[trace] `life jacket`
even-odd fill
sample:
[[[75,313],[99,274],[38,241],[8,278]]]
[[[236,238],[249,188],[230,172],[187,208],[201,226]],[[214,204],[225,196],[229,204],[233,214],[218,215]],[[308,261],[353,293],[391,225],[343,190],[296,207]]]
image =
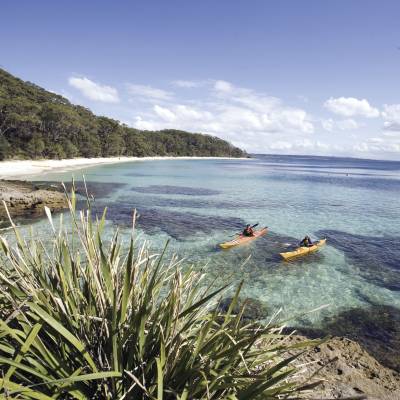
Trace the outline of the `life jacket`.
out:
[[[251,227],[247,228],[245,228],[243,232],[244,237],[245,236],[249,236],[253,235],[253,231]]]

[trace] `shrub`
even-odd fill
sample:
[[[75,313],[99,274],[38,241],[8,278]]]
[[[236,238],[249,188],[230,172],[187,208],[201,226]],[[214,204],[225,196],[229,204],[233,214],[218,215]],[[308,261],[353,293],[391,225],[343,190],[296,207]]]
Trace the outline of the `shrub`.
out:
[[[50,211],[46,209],[53,236],[51,246],[42,243],[37,234],[26,240],[14,225],[15,242],[13,246],[4,237],[0,237],[3,259],[0,275],[0,397],[30,399],[215,399],[298,398],[301,393],[314,386],[298,382],[291,362],[296,358],[292,349],[308,345],[303,343],[290,346],[283,341],[279,328],[271,324],[264,325],[242,322],[243,307],[234,313],[240,290],[240,285],[227,311],[222,313],[217,301],[224,288],[215,289],[205,288],[201,274],[190,268],[184,269],[180,260],[175,257],[165,260],[164,254],[150,254],[146,243],[138,244],[133,227],[129,244],[124,247],[117,229],[109,242],[104,239],[105,211],[101,218],[92,218],[90,208],[78,213],[75,209],[75,195],[73,191],[68,197],[72,225],[65,229],[61,215],[58,229],[54,224]]]

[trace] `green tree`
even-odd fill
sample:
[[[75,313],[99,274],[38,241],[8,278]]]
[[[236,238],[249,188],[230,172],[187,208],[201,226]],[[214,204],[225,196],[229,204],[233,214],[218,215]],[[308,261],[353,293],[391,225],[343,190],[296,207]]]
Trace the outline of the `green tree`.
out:
[[[9,143],[5,137],[4,136],[0,136],[0,160],[3,160],[7,158],[11,155],[11,147]]]
[[[63,159],[67,158],[66,154],[63,147],[60,143],[56,143],[47,147],[45,154],[48,158],[55,159]]]
[[[186,155],[207,156],[243,156],[246,154],[223,140],[210,136],[190,133],[172,129],[160,131],[142,131],[128,127],[115,120],[105,117],[98,117],[85,107],[71,104],[68,100],[59,95],[45,90],[30,82],[25,82],[0,69],[0,131],[1,143],[0,156],[4,159],[12,157],[43,157],[55,158],[80,156],[87,157],[114,156],[127,155],[134,156],[175,155],[182,156]]]
[[[27,144],[26,148],[28,155],[32,158],[39,158],[43,157],[43,155],[45,148],[45,144],[43,139],[40,134],[34,134],[31,139]]]
[[[69,158],[73,158],[78,156],[79,154],[79,150],[69,139],[65,138],[63,138],[61,144],[63,149],[66,157]]]

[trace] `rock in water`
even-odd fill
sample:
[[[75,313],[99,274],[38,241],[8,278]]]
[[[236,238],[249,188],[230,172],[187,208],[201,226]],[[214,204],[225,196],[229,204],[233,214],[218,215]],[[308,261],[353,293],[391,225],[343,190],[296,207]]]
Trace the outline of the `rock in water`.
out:
[[[43,211],[45,206],[49,207],[53,211],[57,211],[67,207],[67,201],[64,193],[60,190],[55,190],[51,188],[39,188],[30,182],[14,180],[0,180],[0,217],[3,221],[7,219],[6,209],[3,204],[3,200],[5,202],[12,217],[34,217],[43,215]]]
[[[238,301],[233,310],[233,313],[236,314],[240,312],[241,308],[245,305],[245,309],[242,317],[244,321],[257,321],[265,319],[268,315],[268,310],[266,305],[261,301],[257,299],[251,298],[239,298]],[[227,312],[231,303],[233,299],[231,296],[222,300],[220,304],[220,308],[222,312]]]

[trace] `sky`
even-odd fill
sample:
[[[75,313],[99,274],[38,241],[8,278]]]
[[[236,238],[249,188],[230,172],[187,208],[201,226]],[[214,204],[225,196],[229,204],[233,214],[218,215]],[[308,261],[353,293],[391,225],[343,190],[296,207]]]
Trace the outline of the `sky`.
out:
[[[234,0],[82,1],[2,0],[0,11],[0,66],[16,76],[63,95],[76,104],[84,105],[97,114],[114,118],[130,126],[142,129],[156,129],[173,128],[216,135],[252,153],[301,154],[347,156],[400,160],[400,0],[338,0],[332,1],[310,0]]]

